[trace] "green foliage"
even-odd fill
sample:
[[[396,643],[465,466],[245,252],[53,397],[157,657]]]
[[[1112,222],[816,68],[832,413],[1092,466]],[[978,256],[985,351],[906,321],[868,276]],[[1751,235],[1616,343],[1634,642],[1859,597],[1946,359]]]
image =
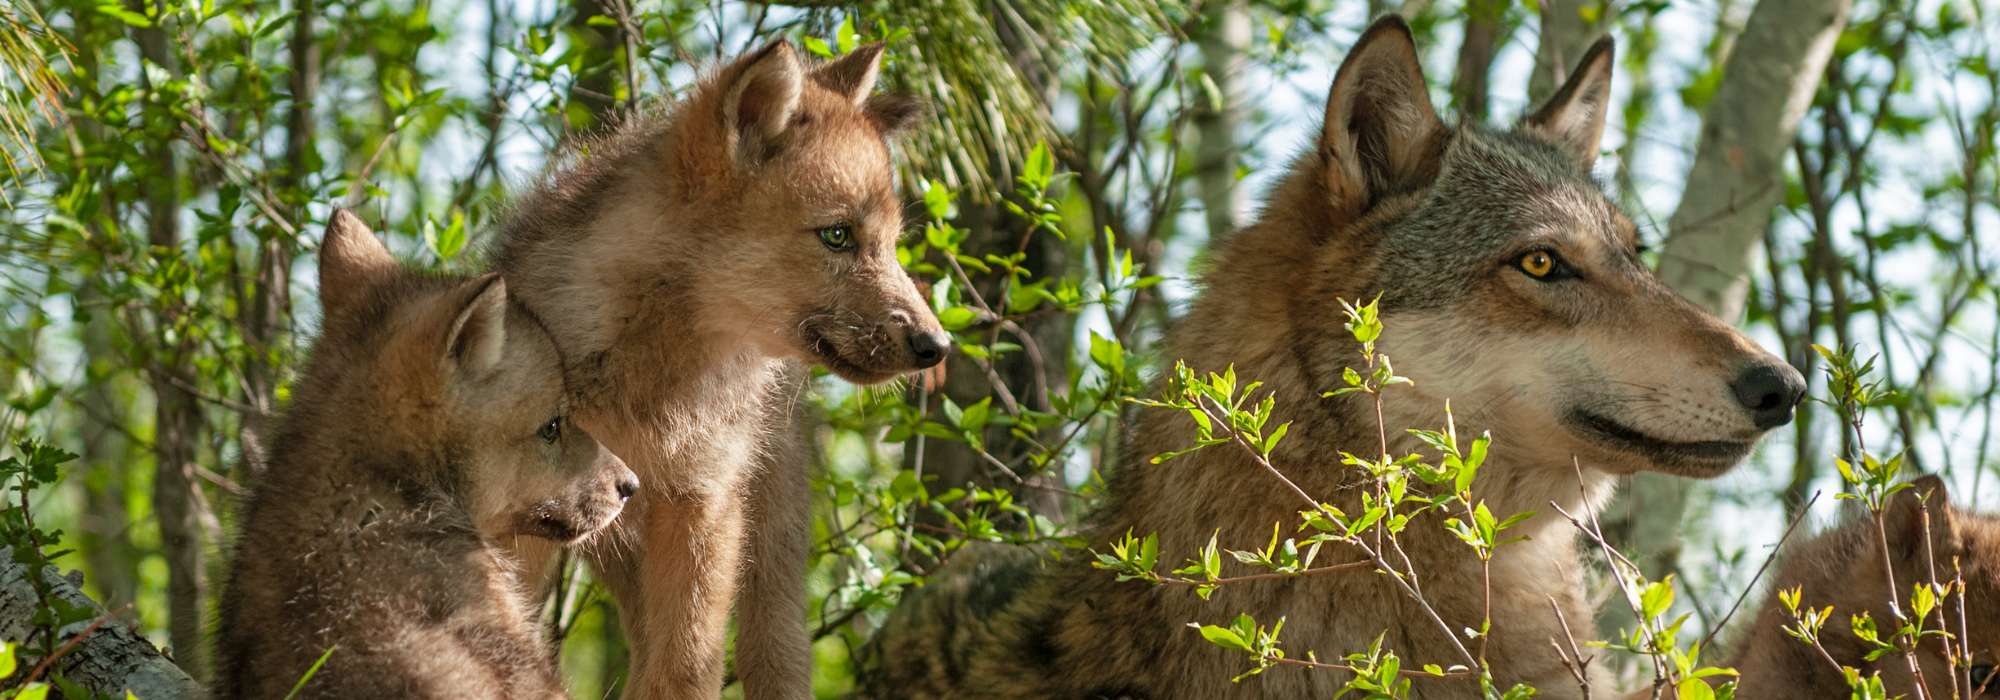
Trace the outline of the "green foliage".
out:
[[[908,587],[922,585],[971,544],[1032,548],[1049,556],[1083,556],[1129,585],[1181,587],[1200,597],[1257,579],[1334,575],[1378,576],[1415,590],[1422,579],[1380,550],[1417,527],[1447,535],[1484,563],[1517,539],[1527,513],[1493,513],[1479,475],[1497,435],[1459,435],[1449,403],[1442,426],[1380,426],[1378,444],[1307,455],[1268,388],[1231,366],[1191,368],[1160,354],[1162,333],[1184,305],[1212,232],[1190,214],[1231,206],[1201,175],[1260,192],[1310,130],[1321,84],[1374,6],[1298,0],[1247,3],[1241,75],[1208,54],[1228,3],[1054,0],[757,4],[692,2],[519,4],[402,0],[294,4],[240,0],[0,3],[0,396],[0,434],[48,436],[9,460],[6,513],[9,554],[86,570],[93,595],[127,606],[141,631],[166,643],[170,540],[215,550],[269,413],[281,407],[315,320],[312,240],[331,206],[357,206],[400,255],[434,269],[476,269],[507,193],[569,143],[648,99],[678,95],[713,59],[786,37],[821,59],[887,41],[883,88],[926,98],[930,113],[896,147],[913,230],[897,257],[927,291],[958,352],[947,371],[892,389],[855,389],[824,380],[812,399],[818,441],[811,593],[823,694],[845,693],[847,653]],[[1861,2],[1782,173],[1785,202],[1766,237],[1767,267],[1752,274],[1749,317],[1795,366],[1825,368],[1826,399],[1800,410],[1797,438],[1760,454],[1756,473],[1789,473],[1777,496],[1756,479],[1731,481],[1727,497],[1758,513],[1796,507],[1815,486],[1839,478],[1843,501],[1878,512],[1910,474],[1992,472],[1996,287],[1991,232],[2000,57],[1991,44],[1996,16],[1976,3],[1946,2],[1924,12]],[[1354,504],[1305,493],[1297,519],[1249,532],[1217,531],[1195,551],[1165,552],[1149,532],[1090,542],[1076,528],[1104,493],[1100,470],[1124,462],[1130,413],[1165,409],[1187,416],[1195,438],[1156,462],[1233,449],[1272,469],[1347,469],[1364,483]],[[1710,18],[1675,2],[1579,6],[1621,40],[1615,193],[1655,239],[1679,184],[1658,170],[1696,140],[1694,113],[1713,100],[1739,11]],[[1721,552],[1657,580],[1608,564],[1645,621],[1615,631],[1621,659],[1677,679],[1681,697],[1729,696],[1696,632],[1749,572]],[[1349,696],[1398,697],[1440,676],[1489,679],[1480,648],[1491,621],[1450,620],[1467,658],[1407,659],[1384,647],[1284,654],[1275,626],[1242,619],[1228,628],[1253,666],[1335,663],[1355,678]],[[1963,591],[1944,581],[1897,587],[1905,619],[1866,619],[1797,602],[1799,634],[1871,634],[1884,664],[1945,630],[1931,620]],[[586,579],[557,611],[577,695],[601,695],[618,680],[623,656],[603,594]],[[1356,351],[1323,400],[1382,402],[1409,382],[1382,353],[1379,304],[1342,301]],[[1411,17],[1427,66],[1454,65],[1463,19],[1442,8]],[[9,648],[25,660],[49,653],[57,628],[86,618],[50,603],[44,632]],[[1502,44],[1536,37],[1531,4],[1507,10]],[[185,499],[201,517],[164,523],[158,497]],[[1684,551],[1703,552],[1729,534],[1691,526]],[[1856,697],[1883,697],[1882,678],[1855,673]],[[1523,76],[1493,72],[1502,96]],[[82,456],[56,470],[54,445]],[[1212,130],[1223,112],[1242,118],[1229,132]],[[312,77],[311,103],[294,82]]]

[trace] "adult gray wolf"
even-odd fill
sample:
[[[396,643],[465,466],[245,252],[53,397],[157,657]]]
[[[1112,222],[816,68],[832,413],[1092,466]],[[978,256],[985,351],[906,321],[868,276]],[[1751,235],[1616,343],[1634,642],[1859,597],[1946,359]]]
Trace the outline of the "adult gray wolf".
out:
[[[1502,547],[1492,565],[1488,659],[1502,688],[1526,682],[1552,698],[1580,693],[1549,641],[1564,637],[1551,603],[1577,625],[1592,619],[1574,528],[1549,507],[1551,499],[1573,513],[1602,505],[1617,475],[1645,471],[1711,478],[1738,464],[1765,431],[1788,421],[1805,388],[1801,374],[1663,286],[1642,262],[1635,227],[1590,176],[1611,92],[1612,43],[1601,39],[1549,101],[1510,130],[1441,122],[1432,106],[1411,34],[1401,19],[1387,16],[1364,32],[1335,74],[1318,139],[1276,186],[1257,222],[1216,245],[1201,294],[1164,340],[1164,360],[1263,381],[1291,431],[1270,459],[1307,493],[1352,513],[1362,512],[1356,472],[1339,465],[1340,451],[1375,454],[1378,425],[1372,403],[1356,396],[1322,398],[1361,357],[1339,302],[1379,297],[1385,333],[1376,346],[1413,385],[1390,389],[1382,417],[1393,454],[1415,452],[1420,444],[1402,429],[1441,427],[1449,399],[1462,435],[1490,429],[1496,440],[1472,490],[1495,514],[1539,513],[1508,532],[1528,539]],[[1244,654],[1212,646],[1186,624],[1223,624],[1242,611],[1267,625],[1286,619],[1281,640],[1291,656],[1335,660],[1380,639],[1410,667],[1463,663],[1450,639],[1388,576],[1364,570],[1225,586],[1206,603],[1185,587],[1119,582],[1078,555],[1047,563],[1027,553],[990,553],[959,565],[963,576],[905,599],[863,657],[863,692],[878,697],[1330,697],[1350,678],[1345,672],[1281,667],[1233,684],[1250,663]],[[1170,563],[1200,550],[1214,536],[1260,546],[1274,526],[1298,524],[1299,498],[1239,449],[1210,448],[1155,465],[1149,457],[1194,444],[1194,424],[1179,411],[1140,412],[1122,465],[1108,474],[1107,499],[1086,532],[1099,548],[1127,533],[1158,533],[1159,549]],[[1453,630],[1478,627],[1486,605],[1478,559],[1434,518],[1409,525],[1401,543],[1431,605]],[[1417,679],[1413,691],[1423,697],[1479,697],[1477,685],[1464,679]],[[1322,549],[1317,566],[1363,560],[1352,547]]]

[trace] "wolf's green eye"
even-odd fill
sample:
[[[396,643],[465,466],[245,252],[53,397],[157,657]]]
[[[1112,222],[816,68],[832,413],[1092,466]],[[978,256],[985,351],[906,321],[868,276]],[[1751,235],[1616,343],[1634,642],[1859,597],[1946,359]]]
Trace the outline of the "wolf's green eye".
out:
[[[844,251],[853,249],[855,244],[852,227],[844,224],[817,229],[817,233],[820,240],[828,249],[836,251]]]
[[[562,419],[559,415],[552,418],[538,429],[537,436],[546,444],[554,444],[561,436],[561,425]]]

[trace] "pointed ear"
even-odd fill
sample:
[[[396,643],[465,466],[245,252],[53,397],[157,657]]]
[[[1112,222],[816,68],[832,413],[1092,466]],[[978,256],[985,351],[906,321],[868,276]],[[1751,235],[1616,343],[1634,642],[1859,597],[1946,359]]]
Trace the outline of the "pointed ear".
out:
[[[861,106],[873,90],[876,83],[885,44],[877,42],[861,46],[841,57],[816,68],[812,73],[813,80],[828,89],[848,99],[851,104]]]
[[[723,112],[724,128],[739,165],[753,165],[762,161],[780,141],[783,134],[799,107],[805,76],[804,70],[794,49],[787,42],[780,40],[755,53],[740,59],[725,72]]]
[[[1390,14],[1376,21],[1359,39],[1338,70],[1329,94],[1319,149],[1326,163],[1328,192],[1336,209],[1359,213],[1378,197],[1401,189],[1418,176],[1435,153],[1445,128],[1432,105],[1410,30],[1401,18]]]
[[[1892,550],[1898,550],[1905,559],[1914,559],[1923,556],[1923,538],[1926,526],[1924,515],[1928,511],[1928,528],[1933,545],[1933,553],[1942,561],[1948,561],[1944,558],[1960,550],[1960,541],[1950,506],[1948,492],[1943,480],[1936,475],[1926,475],[1911,481],[1911,487],[1893,495],[1883,514],[1885,529]]]
[[[359,218],[347,209],[336,209],[327,225],[319,252],[319,294],[323,308],[329,316],[352,309],[365,300],[374,288],[392,278],[399,268],[397,261]]]
[[[862,106],[865,116],[885,135],[894,135],[912,127],[923,117],[927,110],[925,104],[919,99],[903,95],[875,95],[866,99]]]
[[[460,377],[479,377],[491,372],[500,362],[506,337],[507,296],[505,283],[498,273],[490,273],[465,284],[452,297],[458,305],[445,338],[442,361],[448,370]]]
[[[1611,96],[1611,88],[1614,48],[1613,40],[1608,35],[1594,43],[1562,86],[1541,108],[1523,121],[1525,129],[1565,149],[1585,170],[1593,166],[1597,156]]]

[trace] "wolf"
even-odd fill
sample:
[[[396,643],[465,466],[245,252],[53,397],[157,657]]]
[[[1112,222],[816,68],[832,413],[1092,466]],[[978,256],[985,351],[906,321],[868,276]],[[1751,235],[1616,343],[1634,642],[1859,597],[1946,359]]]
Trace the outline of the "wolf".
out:
[[[1954,561],[1966,586],[1964,597],[1944,606],[1945,626],[1955,636],[1960,628],[1958,600],[1964,605],[1965,649],[1972,655],[1959,687],[1969,680],[1975,697],[2000,697],[2000,681],[1993,672],[2000,659],[2000,517],[1953,507],[1942,479],[1932,474],[1914,480],[1911,488],[1893,495],[1883,514],[1883,529],[1878,533],[1875,520],[1856,509],[1844,522],[1781,553],[1773,568],[1772,589],[1735,646],[1729,666],[1739,671],[1737,697],[1847,697],[1850,687],[1836,664],[1853,667],[1865,676],[1879,671],[1889,696],[1916,697],[1917,684],[1902,653],[1893,653],[1868,661],[1870,646],[1850,633],[1848,616],[1866,612],[1888,636],[1898,618],[1887,606],[1892,596],[1887,576],[1894,575],[1894,594],[1908,611],[1912,585],[1928,581],[1952,582]],[[1800,590],[1802,608],[1833,607],[1833,619],[1821,630],[1821,644],[1830,658],[1783,631],[1794,623],[1776,593],[1795,588]],[[1951,669],[1935,637],[1926,637],[1916,650],[1931,697],[1949,694]],[[1937,629],[1938,619],[1926,620],[1926,629]]]
[[[895,191],[889,138],[922,114],[909,99],[873,94],[883,50],[873,44],[813,67],[781,40],[729,63],[701,80],[678,103],[639,114],[556,168],[500,225],[493,261],[517,299],[548,323],[575,377],[574,418],[635,467],[645,485],[612,533],[587,550],[588,563],[616,598],[631,651],[626,697],[667,698],[715,697],[721,686],[730,607],[737,603],[736,669],[750,697],[804,698],[811,694],[810,645],[805,629],[804,570],[810,535],[808,479],[795,425],[804,365],[817,364],[856,384],[878,383],[941,362],[951,343],[896,256],[903,205]],[[519,555],[532,564],[549,560],[532,544]]]
[[[1575,530],[1550,505],[1576,513],[1602,505],[1618,476],[1643,471],[1712,478],[1741,462],[1764,431],[1788,422],[1805,389],[1802,376],[1740,333],[1674,294],[1644,266],[1635,226],[1590,176],[1611,92],[1612,42],[1600,39],[1548,102],[1509,130],[1440,121],[1430,100],[1413,39],[1404,21],[1389,15],[1364,32],[1336,72],[1315,145],[1293,161],[1255,223],[1216,244],[1199,296],[1163,341],[1163,360],[1263,381],[1290,433],[1269,459],[1305,492],[1354,514],[1362,511],[1354,471],[1338,466],[1340,451],[1375,454],[1378,424],[1372,404],[1354,395],[1322,399],[1361,358],[1339,303],[1378,297],[1385,333],[1376,346],[1413,385],[1391,387],[1381,417],[1392,453],[1416,452],[1420,444],[1402,430],[1443,426],[1449,400],[1461,432],[1490,430],[1495,442],[1471,489],[1495,514],[1535,513],[1509,531],[1526,539],[1501,547],[1491,567],[1491,630],[1485,654],[1501,687],[1529,683],[1551,698],[1580,693],[1549,642],[1565,635],[1552,603],[1575,625],[1593,619]],[[1031,554],[988,554],[957,567],[961,579],[906,599],[862,654],[863,693],[877,697],[1328,697],[1351,677],[1345,672],[1281,667],[1233,684],[1252,662],[1203,640],[1187,624],[1224,624],[1241,611],[1268,625],[1285,619],[1281,641],[1291,658],[1337,659],[1380,639],[1410,667],[1465,663],[1445,635],[1478,626],[1486,606],[1479,562],[1433,518],[1410,524],[1401,541],[1430,605],[1454,632],[1445,632],[1386,575],[1364,571],[1225,585],[1206,603],[1186,588],[1120,582],[1077,555],[1046,562]],[[1099,548],[1127,533],[1156,533],[1163,560],[1196,553],[1214,536],[1262,545],[1261,533],[1298,524],[1299,498],[1242,451],[1217,446],[1156,464],[1149,457],[1195,444],[1194,424],[1177,411],[1143,411],[1135,418],[1127,462],[1107,474],[1106,499],[1085,532]],[[1414,680],[1421,697],[1479,697],[1477,684],[1463,678]],[[1364,559],[1346,546],[1321,551],[1316,567]]]
[[[560,354],[537,320],[509,301],[506,283],[495,274],[466,278],[404,271],[356,217],[343,209],[332,216],[320,253],[320,282],[325,321],[274,442],[267,473],[254,486],[245,507],[220,616],[221,697],[283,698],[324,654],[324,664],[301,689],[302,697],[564,697],[563,687],[524,588],[501,543],[525,536],[569,544],[605,528],[639,487],[633,472],[571,420]]]

